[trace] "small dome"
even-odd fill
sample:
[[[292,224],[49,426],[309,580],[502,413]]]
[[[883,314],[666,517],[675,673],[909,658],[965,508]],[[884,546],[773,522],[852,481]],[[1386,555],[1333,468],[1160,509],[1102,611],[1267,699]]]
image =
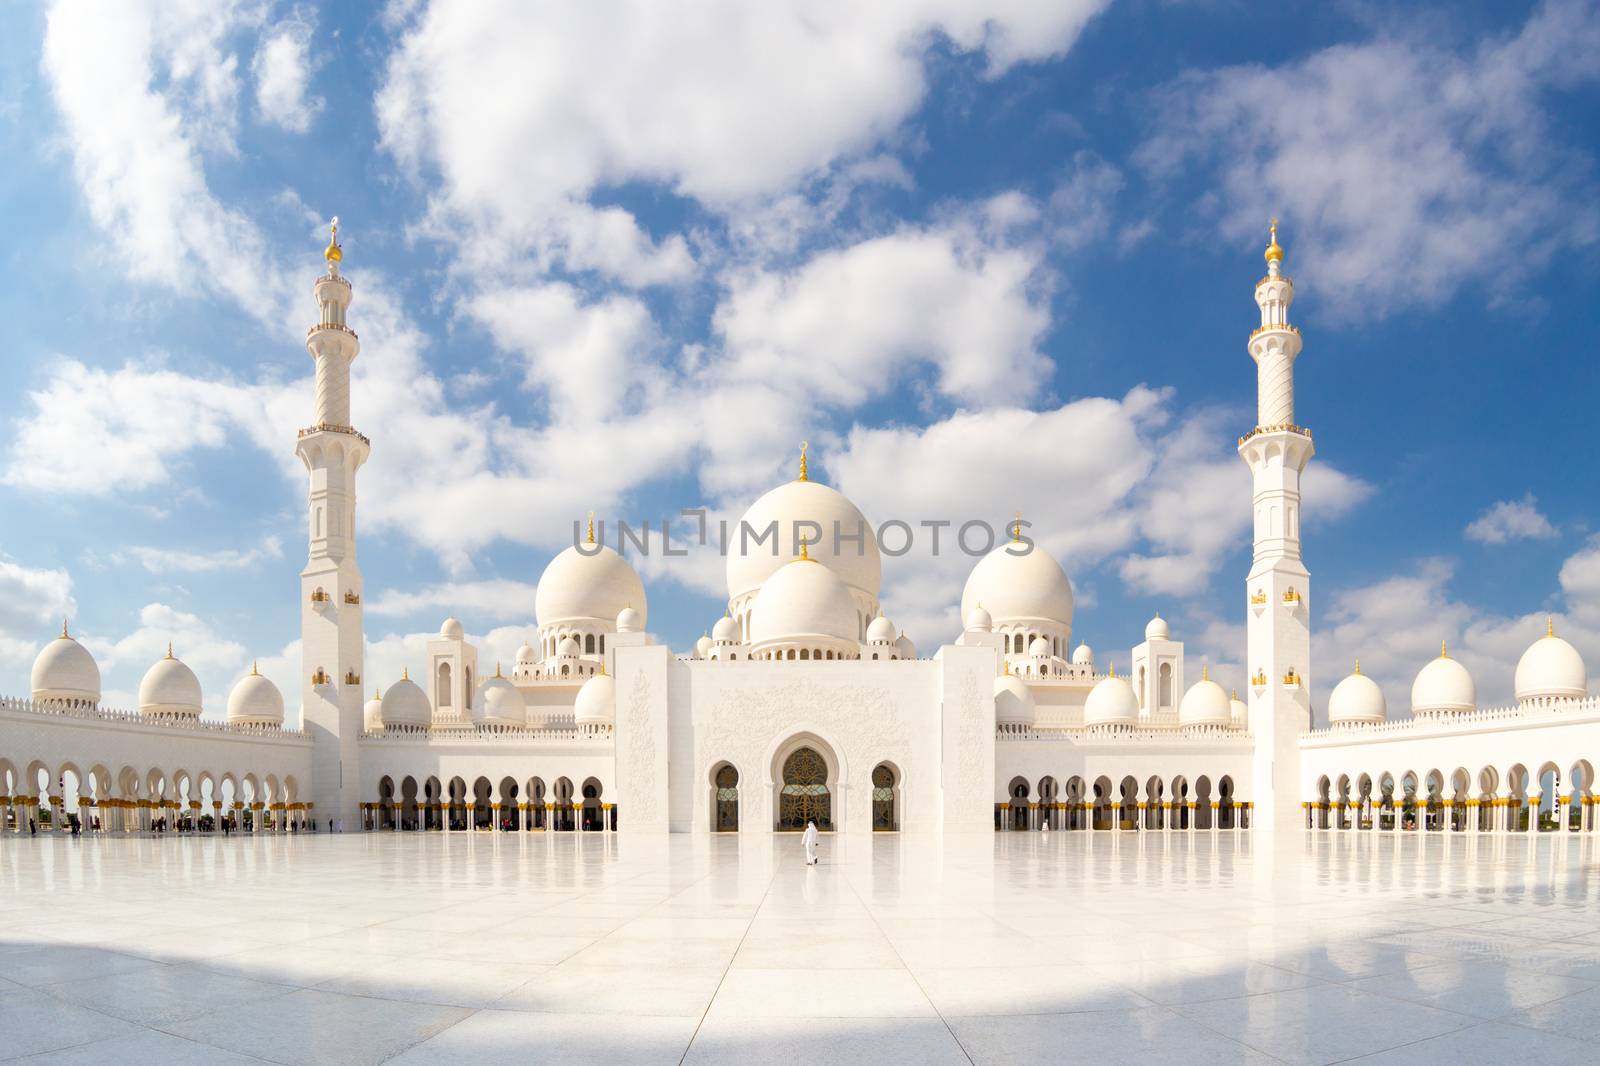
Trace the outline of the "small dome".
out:
[[[584,554],[575,546],[567,547],[553,559],[539,579],[535,597],[536,618],[540,626],[576,622],[612,623],[625,608],[636,607],[640,617],[640,628],[647,618],[646,599],[642,583],[631,565],[610,546],[589,544],[584,549],[594,554]]]
[[[280,690],[267,678],[259,674],[253,664],[252,671],[236,684],[230,694],[226,708],[227,720],[230,724],[261,725],[272,725],[281,726],[284,720],[284,703]]]
[[[31,675],[31,695],[34,700],[85,701],[98,704],[101,694],[100,673],[93,657],[80,643],[68,635],[64,624],[62,633],[43,647],[34,662]]]
[[[375,732],[383,729],[382,703],[381,694],[375,691],[373,698],[367,701],[363,708],[363,724],[365,732]]]
[[[1071,584],[1064,570],[1051,554],[1036,543],[1026,550],[1017,542],[1008,542],[990,552],[975,565],[964,587],[962,599],[963,615],[968,618],[978,604],[984,605],[993,620],[1001,624],[1053,623],[1070,630],[1073,614],[1073,594]]]
[[[1170,632],[1168,624],[1158,613],[1152,619],[1145,628],[1145,640],[1170,640]]]
[[[429,728],[432,721],[432,707],[426,692],[407,676],[391,685],[381,699],[381,720],[385,727]]]
[[[1028,645],[1028,654],[1034,658],[1049,658],[1052,654],[1051,647],[1049,641],[1042,637],[1037,637]]]
[[[1232,722],[1232,710],[1228,694],[1220,685],[1203,673],[1202,679],[1190,687],[1181,700],[1179,708],[1179,724],[1184,727],[1201,726],[1226,726]]]
[[[473,702],[472,717],[475,722],[494,725],[524,725],[527,720],[525,701],[519,689],[509,680],[504,678],[497,667],[496,674],[484,680],[479,686]]]
[[[456,641],[462,640],[464,636],[464,628],[461,622],[451,615],[445,619],[440,628],[439,635],[442,639]]]
[[[557,648],[557,657],[574,658],[581,655],[581,647],[574,637],[569,635],[561,639]]]
[[[1440,714],[1469,712],[1476,707],[1475,686],[1470,674],[1460,662],[1448,656],[1447,649],[1442,648],[1441,655],[1424,666],[1415,679],[1412,691],[1412,714]]]
[[[1248,718],[1248,708],[1244,701],[1239,699],[1235,691],[1230,698],[1230,712],[1233,724],[1241,728]]]
[[[914,642],[903,632],[895,641],[898,657],[903,660],[916,660],[917,652]]]
[[[1126,724],[1131,725],[1137,723],[1139,712],[1138,699],[1130,683],[1124,678],[1113,674],[1100,680],[1091,690],[1084,705],[1084,723],[1089,726]]]
[[[766,580],[753,603],[750,623],[751,643],[757,645],[777,641],[804,641],[817,638],[856,645],[859,622],[855,604],[846,585],[830,567],[806,558],[793,560]]]
[[[643,616],[630,605],[624,607],[616,616],[616,629],[618,633],[632,633],[640,631],[644,624]]]
[[[1368,676],[1361,674],[1358,662],[1354,671],[1336,685],[1328,699],[1328,716],[1330,724],[1380,723],[1386,720],[1387,710],[1385,696],[1380,686]]]
[[[880,613],[867,627],[867,642],[878,644],[889,644],[894,642],[896,638],[896,629],[892,622]]]
[[[712,641],[708,634],[703,632],[702,636],[696,640],[695,647],[695,653],[698,658],[706,658],[708,655],[712,646]]]
[[[599,673],[589,678],[580,689],[576,698],[574,711],[575,723],[581,727],[612,723],[615,718],[616,686],[613,677],[604,673]]]
[[[965,628],[967,632],[980,633],[990,632],[992,628],[992,618],[990,613],[979,603],[966,613]]]
[[[1579,699],[1587,695],[1587,679],[1585,665],[1580,654],[1568,641],[1554,634],[1553,623],[1547,626],[1547,633],[1528,647],[1517,664],[1514,685],[1516,699],[1520,702],[1536,699]]]
[[[538,656],[537,651],[530,645],[525,643],[517,650],[516,657],[516,661],[518,665],[530,665],[537,662]]]
[[[1075,649],[1072,655],[1072,663],[1076,665],[1093,665],[1093,653],[1091,648],[1086,643],[1082,643]]]
[[[716,622],[712,630],[712,638],[715,643],[740,643],[740,634],[738,622],[726,614]]]
[[[1028,686],[1019,678],[1007,672],[995,679],[994,688],[996,719],[998,724],[1008,726],[1032,726],[1037,721],[1037,711],[1035,699]]]
[[[154,664],[142,679],[139,690],[139,707],[141,714],[196,717],[202,712],[202,694],[198,679],[192,670],[180,660],[174,657],[169,644],[168,655]]]

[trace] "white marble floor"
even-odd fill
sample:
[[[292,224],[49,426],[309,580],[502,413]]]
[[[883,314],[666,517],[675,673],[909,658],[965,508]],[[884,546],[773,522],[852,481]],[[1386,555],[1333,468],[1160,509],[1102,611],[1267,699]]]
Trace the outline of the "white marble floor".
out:
[[[1246,836],[1035,833],[952,840],[910,837],[824,838],[822,866],[804,867],[794,838],[371,834],[282,838],[0,838],[0,1059],[36,1062],[296,1063],[801,1063],[1245,1063],[1594,1061],[1600,1036],[1600,838],[1310,835],[1273,844]]]

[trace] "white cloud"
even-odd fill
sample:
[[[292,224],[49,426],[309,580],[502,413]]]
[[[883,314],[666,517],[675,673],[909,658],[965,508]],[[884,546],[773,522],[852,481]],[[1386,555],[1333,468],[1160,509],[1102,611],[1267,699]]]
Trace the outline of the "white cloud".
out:
[[[66,570],[27,567],[0,553],[0,665],[10,670],[22,670],[30,666],[42,642],[51,638],[63,620],[77,614],[71,576]]]
[[[93,219],[110,237],[133,278],[189,292],[198,284],[224,293],[263,322],[282,329],[292,285],[272,260],[259,227],[246,214],[223,206],[207,188],[201,154],[207,150],[233,155],[237,105],[237,59],[227,48],[228,37],[254,15],[244,6],[197,2],[102,4],[64,0],[50,10],[42,63],[64,121],[76,175]]]
[[[220,549],[212,551],[196,551],[177,548],[157,548],[146,546],[132,546],[112,551],[108,558],[111,563],[119,566],[136,565],[154,574],[181,573],[202,573],[247,569],[267,560],[277,560],[283,557],[281,538],[269,535],[256,546],[244,549]]]
[[[467,615],[469,619],[532,620],[536,586],[530,583],[507,579],[439,583],[413,592],[388,591],[368,600],[366,611],[369,616],[413,616],[425,611]]]
[[[222,713],[233,682],[248,669],[249,656],[246,647],[220,634],[212,623],[196,614],[158,602],[145,605],[139,612],[137,628],[121,637],[107,637],[92,633],[78,634],[80,640],[95,656],[103,676],[103,702],[109,706],[136,710],[138,685],[145,672],[167,653],[169,642],[175,655],[195,672],[201,683],[204,705],[209,717],[216,717]],[[293,692],[286,690],[286,704]]]
[[[256,80],[257,107],[263,120],[293,132],[305,133],[325,105],[321,97],[307,95],[313,69],[310,48],[315,30],[315,14],[297,9],[292,16],[269,27],[264,33],[252,62],[252,72]]]
[[[440,230],[461,219],[477,234],[472,253],[553,256],[578,269],[596,269],[634,284],[681,277],[689,262],[676,237],[657,244],[634,234],[633,220],[619,207],[603,227],[588,200],[593,192],[634,183],[657,184],[718,211],[782,198],[799,184],[867,157],[911,115],[925,94],[924,54],[940,35],[957,51],[982,56],[990,75],[1066,51],[1105,0],[1014,0],[976,5],[949,0],[888,5],[773,3],[754,5],[725,0],[688,10],[644,2],[533,9],[520,3],[432,5],[412,19],[391,58],[377,108],[383,143],[406,168],[436,172],[443,187],[433,195],[432,224]],[[614,230],[637,249],[629,257],[609,253],[595,228]],[[649,262],[645,276],[625,277],[631,263]],[[504,87],[486,107],[484,85]]]
[[[854,406],[894,385],[924,362],[935,367],[939,392],[972,404],[1032,398],[1051,368],[1036,346],[1051,322],[1039,285],[1040,256],[1036,250],[992,243],[961,227],[945,229],[905,230],[818,255],[790,274],[759,271],[735,277],[715,319],[715,329],[730,350],[732,375],[750,381],[780,380],[803,366],[808,393],[824,403]]]
[[[1600,230],[1588,176],[1593,163],[1570,138],[1556,134],[1544,109],[1546,93],[1600,77],[1600,22],[1591,3],[1555,0],[1540,7],[1513,37],[1485,39],[1462,55],[1443,50],[1433,39],[1381,38],[1366,44],[1337,46],[1272,67],[1240,66],[1180,77],[1157,101],[1158,127],[1138,156],[1155,173],[1173,175],[1193,158],[1215,166],[1220,191],[1203,197],[1199,205],[1233,241],[1261,240],[1268,214],[1283,215],[1290,260],[1319,296],[1348,317],[1383,316],[1415,305],[1438,305],[1468,283],[1482,285],[1498,298],[1562,251],[1592,243]]]
[[[1518,540],[1554,538],[1557,532],[1547,518],[1537,507],[1537,501],[1530,492],[1518,501],[1498,501],[1466,527],[1465,534],[1468,539],[1498,545]]]

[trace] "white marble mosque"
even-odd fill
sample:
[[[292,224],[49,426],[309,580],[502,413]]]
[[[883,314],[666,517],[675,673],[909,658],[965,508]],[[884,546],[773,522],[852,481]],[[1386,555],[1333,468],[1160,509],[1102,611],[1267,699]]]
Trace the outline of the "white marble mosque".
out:
[[[27,694],[0,700],[0,807],[4,828],[146,830],[154,825],[279,831],[309,822],[342,830],[751,834],[818,826],[842,834],[1049,830],[1185,834],[1304,829],[1370,833],[1594,833],[1594,765],[1600,758],[1600,712],[1579,653],[1552,628],[1530,635],[1510,706],[1480,707],[1471,674],[1445,650],[1417,672],[1408,717],[1391,718],[1381,687],[1357,668],[1331,691],[1324,728],[1312,729],[1313,587],[1302,556],[1300,476],[1314,453],[1311,431],[1295,422],[1293,370],[1303,339],[1288,317],[1295,293],[1274,228],[1247,348],[1257,367],[1258,420],[1237,444],[1254,484],[1254,556],[1232,612],[1245,618],[1248,685],[1238,693],[1185,669],[1184,645],[1158,616],[1126,653],[1074,644],[1073,585],[1059,563],[1016,529],[973,567],[961,598],[962,634],[941,648],[920,647],[879,609],[883,561],[866,511],[810,476],[803,450],[795,478],[758,498],[742,523],[780,536],[727,554],[727,610],[692,648],[672,650],[648,634],[648,593],[630,561],[595,534],[555,556],[538,581],[532,637],[510,665],[482,662],[459,621],[446,618],[415,673],[377,685],[364,675],[364,586],[356,555],[356,480],[373,442],[353,428],[350,367],[361,345],[346,317],[354,295],[335,233],[313,291],[320,316],[306,338],[316,369],[313,417],[294,445],[308,472],[308,557],[299,582],[303,660],[296,715],[273,683],[252,670],[231,691],[224,723],[201,719],[201,685],[174,648],[147,672],[134,709],[105,707],[95,659],[65,628],[38,653]]]

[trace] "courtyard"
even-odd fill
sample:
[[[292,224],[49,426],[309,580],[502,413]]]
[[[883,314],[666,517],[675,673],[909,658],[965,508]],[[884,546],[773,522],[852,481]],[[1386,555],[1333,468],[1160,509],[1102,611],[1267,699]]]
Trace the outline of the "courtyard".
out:
[[[0,1059],[44,1062],[295,1063],[613,1062],[1236,1063],[1591,1061],[1600,1046],[1600,875],[1591,836],[1313,833],[1276,842],[1246,833],[1033,833],[946,839],[890,834],[824,836],[820,866],[803,866],[798,838],[763,834],[651,837],[605,834],[386,834],[70,838],[64,834],[0,837],[0,882],[7,918],[0,934]]]

